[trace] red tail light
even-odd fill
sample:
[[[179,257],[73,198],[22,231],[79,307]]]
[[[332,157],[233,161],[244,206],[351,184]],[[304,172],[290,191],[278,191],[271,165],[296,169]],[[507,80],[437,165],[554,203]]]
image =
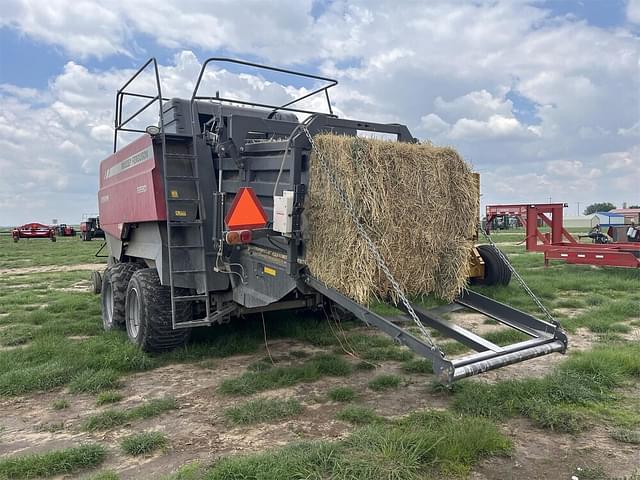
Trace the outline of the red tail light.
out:
[[[252,234],[251,230],[238,230],[226,232],[225,236],[225,240],[227,244],[233,245],[250,243],[252,239]]]

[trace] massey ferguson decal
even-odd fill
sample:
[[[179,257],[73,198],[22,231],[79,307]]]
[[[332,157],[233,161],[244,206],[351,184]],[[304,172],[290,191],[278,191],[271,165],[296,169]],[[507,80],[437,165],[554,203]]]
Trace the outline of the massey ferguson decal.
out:
[[[153,146],[149,146],[141,151],[123,160],[109,168],[105,171],[104,178],[105,180],[115,176],[148,160],[153,158]]]

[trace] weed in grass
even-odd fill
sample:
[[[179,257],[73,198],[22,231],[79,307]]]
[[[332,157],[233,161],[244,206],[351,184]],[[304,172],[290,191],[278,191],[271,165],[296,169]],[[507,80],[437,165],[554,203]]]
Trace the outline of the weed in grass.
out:
[[[162,480],[205,480],[205,469],[198,461],[192,462],[182,466],[174,473],[168,476],[162,478]]]
[[[116,388],[119,386],[118,378],[119,374],[115,371],[111,369],[102,369],[98,370],[85,370],[72,379],[69,385],[69,391],[73,393],[83,392],[92,393],[96,393],[102,390]]]
[[[262,371],[256,371],[246,372],[239,377],[228,379],[222,382],[218,389],[221,394],[248,395],[267,390],[290,386],[300,383],[316,381],[324,376],[345,376],[351,373],[353,367],[341,356],[324,354],[313,357],[298,365],[275,367]]]
[[[105,430],[122,425],[130,421],[138,419],[148,419],[157,416],[166,411],[178,408],[177,402],[174,398],[168,397],[167,398],[153,399],[139,406],[126,410],[118,410],[110,409],[90,416],[82,423],[82,429],[86,431],[92,431]]]
[[[72,473],[85,469],[94,467],[102,463],[106,456],[106,450],[103,446],[96,444],[87,444],[82,446],[47,452],[48,453],[26,455],[10,457],[6,457],[0,461],[0,478],[23,479]]]
[[[128,411],[128,414],[131,419],[148,419],[159,415],[167,411],[177,409],[178,405],[176,399],[172,397],[163,397],[165,398],[152,399]]]
[[[636,445],[640,445],[640,431],[636,430],[620,429],[616,429],[609,434],[614,439],[624,443],[627,443]]]
[[[418,374],[429,374],[433,373],[433,366],[431,361],[426,359],[413,359],[403,363],[402,367],[403,371],[407,373]]]
[[[480,457],[509,454],[511,447],[509,440],[501,434],[495,426],[486,420],[470,417],[459,417],[449,413],[422,412],[410,415],[402,420],[371,424],[357,429],[345,440],[334,442],[308,442],[296,444],[264,453],[223,458],[206,471],[206,478],[213,480],[273,480],[285,478],[331,478],[339,480],[422,478],[427,470],[435,477],[454,475],[462,476],[468,474],[470,468]]]
[[[357,395],[354,389],[350,387],[343,386],[339,386],[331,389],[327,393],[327,395],[331,400],[339,402],[349,402],[355,399]]]
[[[90,416],[83,422],[82,427],[83,430],[93,432],[93,431],[106,430],[125,424],[130,418],[127,412],[119,410],[107,410]]]
[[[0,346],[16,346],[25,344],[33,339],[34,331],[39,327],[32,325],[17,323],[12,323],[11,325],[0,330]]]
[[[107,404],[111,404],[119,402],[124,398],[121,393],[113,390],[108,390],[99,393],[96,398],[96,405],[101,406]]]
[[[531,337],[519,331],[512,329],[504,329],[490,332],[483,335],[485,339],[499,346],[503,346],[515,343],[524,341],[531,338]]]
[[[232,423],[240,425],[245,425],[287,418],[295,416],[301,413],[303,408],[299,401],[293,399],[283,400],[258,398],[237,406],[229,408],[224,411],[224,416]]]
[[[397,375],[389,374],[380,375],[369,381],[368,386],[371,390],[380,391],[397,388],[401,382],[401,377]]]
[[[166,448],[168,441],[167,437],[162,432],[143,432],[138,434],[132,435],[123,439],[120,445],[123,451],[129,455],[134,456],[147,455],[161,448]]]
[[[336,418],[354,425],[363,425],[378,422],[383,422],[384,418],[377,414],[373,409],[358,405],[348,405],[336,414]]]
[[[87,478],[86,480],[119,480],[120,477],[114,472],[112,471],[103,471],[105,472],[100,472]]]
[[[368,361],[359,361],[355,366],[356,369],[361,371],[365,371],[374,370],[376,367],[377,369],[376,364],[373,363]]]
[[[51,408],[55,410],[60,410],[68,408],[70,404],[68,400],[64,398],[60,398],[53,401],[51,405]]]
[[[640,377],[640,345],[628,344],[600,346],[590,351],[576,353],[560,365],[558,369],[544,378],[506,381],[491,385],[472,382],[461,383],[458,391],[454,396],[452,407],[457,411],[499,419],[520,415],[528,416],[538,425],[560,431],[574,432],[585,428],[588,421],[587,414],[599,413],[599,408],[606,400],[612,400],[612,389],[623,384],[628,379]]]
[[[375,334],[371,335],[363,334],[353,334],[348,336],[348,347],[354,350],[357,355],[365,360],[375,362],[391,360],[400,361],[405,361],[413,358],[413,353],[407,349],[396,344],[391,339]]]

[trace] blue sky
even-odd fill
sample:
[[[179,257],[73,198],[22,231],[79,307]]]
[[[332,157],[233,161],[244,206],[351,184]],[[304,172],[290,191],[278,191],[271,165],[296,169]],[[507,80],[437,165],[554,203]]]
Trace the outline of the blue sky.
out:
[[[167,95],[185,95],[202,61],[209,56],[229,56],[336,77],[340,82],[332,98],[341,117],[405,123],[417,137],[456,147],[482,175],[483,203],[569,201],[572,215],[582,205],[597,201],[640,203],[640,66],[640,0],[431,1],[316,1],[286,0],[275,2],[218,0],[179,2],[113,0],[108,4],[86,0],[7,0],[0,23],[0,170],[0,226],[35,220],[77,222],[84,211],[95,211],[98,161],[110,153],[114,90],[149,56],[158,57]],[[282,76],[262,76],[250,81],[232,69],[215,73],[216,89],[267,100],[287,98],[303,86]]]

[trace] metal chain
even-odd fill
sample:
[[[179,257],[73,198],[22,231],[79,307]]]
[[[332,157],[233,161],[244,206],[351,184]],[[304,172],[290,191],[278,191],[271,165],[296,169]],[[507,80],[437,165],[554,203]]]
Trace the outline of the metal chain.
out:
[[[355,207],[339,183],[337,178],[331,168],[329,163],[322,153],[317,147],[313,138],[306,125],[301,124],[300,129],[304,132],[317,156],[321,167],[348,213],[358,233],[365,242],[370,252],[373,256],[378,266],[388,280],[397,296],[401,301],[410,316],[428,342],[429,345],[432,350],[439,350],[428,331],[417,316],[412,306],[402,290],[400,286],[387,266],[379,250],[365,229],[358,217]]]
[[[496,245],[488,233],[479,225],[478,229],[484,237],[498,254],[498,255],[507,266],[511,272],[516,278],[521,286],[525,291],[533,300],[550,323],[558,327],[561,325],[551,314],[529,287],[524,280],[512,265],[506,256]]]

